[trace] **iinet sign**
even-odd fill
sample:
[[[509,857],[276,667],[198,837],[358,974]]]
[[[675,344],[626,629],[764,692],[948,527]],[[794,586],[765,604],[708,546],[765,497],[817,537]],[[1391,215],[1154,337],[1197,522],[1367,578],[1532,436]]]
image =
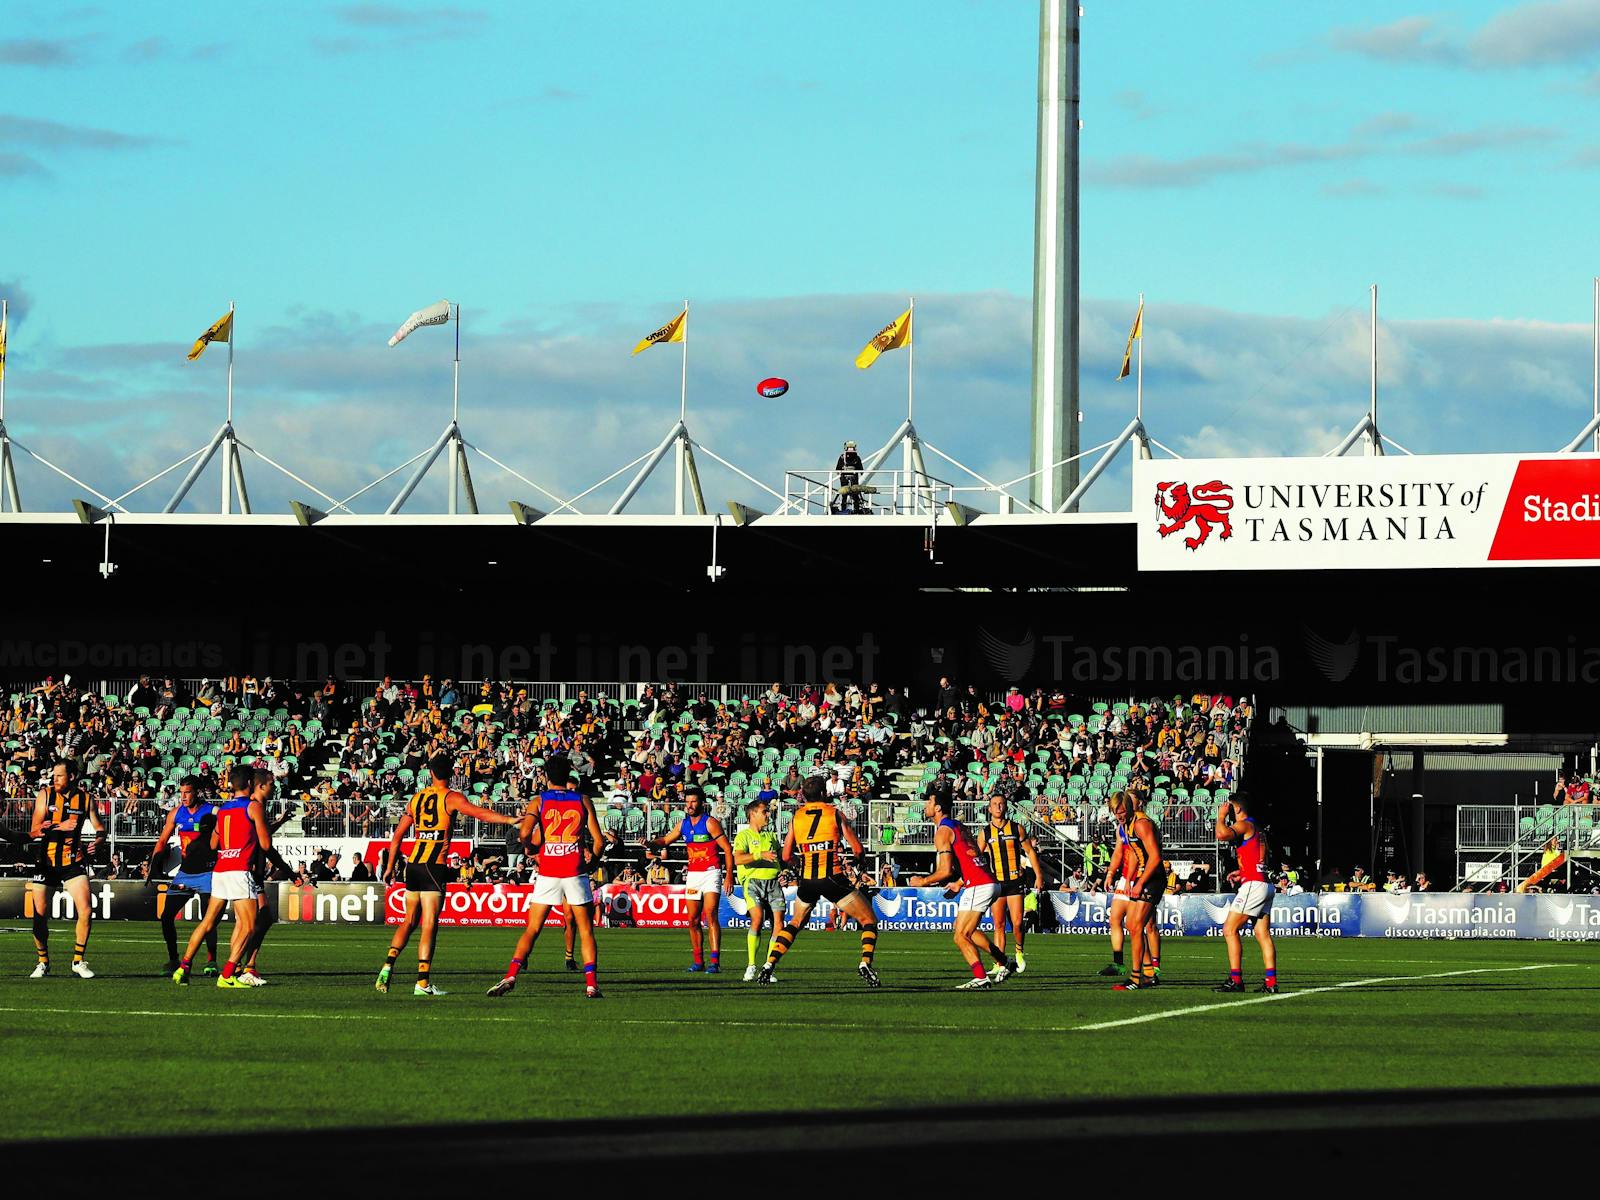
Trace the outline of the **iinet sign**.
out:
[[[1361,569],[1600,564],[1600,459],[1590,455],[1475,455],[1283,459],[1141,460],[1134,463],[1133,489],[1141,571]]]

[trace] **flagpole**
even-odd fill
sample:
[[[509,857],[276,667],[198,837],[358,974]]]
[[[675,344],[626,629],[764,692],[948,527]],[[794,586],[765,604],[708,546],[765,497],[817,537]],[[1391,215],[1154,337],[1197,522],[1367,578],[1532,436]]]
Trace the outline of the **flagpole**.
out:
[[[1592,337],[1593,359],[1593,394],[1594,414],[1597,424],[1593,439],[1593,450],[1600,453],[1600,275],[1593,278],[1593,328]],[[0,391],[0,417],[3,417],[3,391]]]
[[[1142,388],[1143,366],[1143,349],[1144,335],[1142,314],[1144,305],[1144,294],[1140,292],[1138,309],[1139,333],[1139,339],[1136,384],[1136,416],[1142,423]]]
[[[914,311],[915,299],[910,297],[908,307],[908,324],[909,328],[908,349],[908,423],[912,422],[914,402],[914,360],[915,338]]]
[[[5,411],[5,384],[4,361],[6,347],[4,343],[0,341],[0,426],[3,426]],[[0,299],[0,332],[9,335],[8,324],[8,299]]]
[[[681,330],[680,415],[675,440],[674,468],[675,474],[674,503],[674,515],[683,516],[686,480],[686,392],[687,370],[687,338],[689,299],[685,297]]]
[[[461,310],[460,305],[455,304],[455,344],[453,368],[453,390],[452,423],[458,422],[459,414],[459,382]]]
[[[1375,282],[1371,287],[1371,321],[1369,426],[1367,436],[1369,444],[1369,453],[1378,455],[1382,452],[1379,440],[1377,419],[1378,403],[1378,286]]]
[[[229,358],[227,372],[227,423],[231,424],[233,408],[233,386],[234,346],[236,338],[236,331],[234,318],[235,306],[234,302],[230,299],[229,322]]]

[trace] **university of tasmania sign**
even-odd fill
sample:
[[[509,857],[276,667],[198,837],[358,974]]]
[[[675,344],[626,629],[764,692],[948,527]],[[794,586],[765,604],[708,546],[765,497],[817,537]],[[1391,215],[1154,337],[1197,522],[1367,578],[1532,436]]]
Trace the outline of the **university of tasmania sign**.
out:
[[[1600,563],[1600,458],[1586,454],[1140,460],[1133,465],[1133,511],[1138,527],[1138,558],[1140,571],[1297,570],[1579,565]]]

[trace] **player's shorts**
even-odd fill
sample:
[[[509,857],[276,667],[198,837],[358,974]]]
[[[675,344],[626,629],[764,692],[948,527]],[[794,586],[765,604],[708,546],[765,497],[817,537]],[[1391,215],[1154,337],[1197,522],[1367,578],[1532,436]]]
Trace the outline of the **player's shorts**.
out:
[[[585,875],[565,877],[561,876],[539,875],[533,886],[532,903],[539,905],[587,905],[593,902],[593,892],[590,878]]]
[[[87,877],[87,866],[80,862],[66,867],[57,867],[44,863],[37,864],[30,882],[35,885],[41,885],[51,888],[59,888],[74,879]]]
[[[1131,902],[1154,905],[1160,901],[1166,890],[1166,882],[1164,877],[1158,876],[1148,883],[1142,892],[1136,894],[1131,890],[1132,886],[1130,882],[1130,890],[1126,898]]]
[[[743,883],[743,894],[747,906],[758,906],[781,919],[786,907],[784,892],[776,877],[768,879],[749,879]]]
[[[970,912],[987,913],[998,893],[1000,884],[992,883],[964,887],[959,896],[957,906],[957,913]]]
[[[833,904],[839,904],[851,895],[859,893],[857,887],[848,879],[842,876],[832,876],[819,880],[800,880],[797,889],[797,898],[800,903],[807,905],[813,905],[824,898]]]
[[[1014,897],[1023,897],[1025,890],[1021,879],[998,883],[997,898]]]
[[[212,872],[194,873],[179,871],[172,878],[169,883],[169,890],[178,890],[205,895],[210,893],[212,889]]]
[[[690,898],[695,898],[697,894],[720,894],[723,886],[723,872],[720,868],[711,870],[688,872],[685,877],[686,890]]]
[[[452,868],[435,864],[407,862],[405,870],[405,887],[408,892],[427,893],[443,893],[447,884],[452,881],[456,873]]]
[[[1265,881],[1245,881],[1240,884],[1228,912],[1242,914],[1251,918],[1258,918],[1269,911],[1274,891],[1273,885]]]
[[[212,898],[229,902],[257,900],[262,892],[251,871],[221,871],[212,873]]]

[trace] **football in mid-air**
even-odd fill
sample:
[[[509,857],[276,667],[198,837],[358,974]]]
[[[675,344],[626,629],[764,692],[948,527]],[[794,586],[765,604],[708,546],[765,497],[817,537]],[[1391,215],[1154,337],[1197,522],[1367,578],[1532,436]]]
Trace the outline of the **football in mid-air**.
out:
[[[789,386],[788,381],[781,378],[773,377],[762,380],[756,387],[758,394],[765,398],[775,398],[783,396],[788,390]]]

